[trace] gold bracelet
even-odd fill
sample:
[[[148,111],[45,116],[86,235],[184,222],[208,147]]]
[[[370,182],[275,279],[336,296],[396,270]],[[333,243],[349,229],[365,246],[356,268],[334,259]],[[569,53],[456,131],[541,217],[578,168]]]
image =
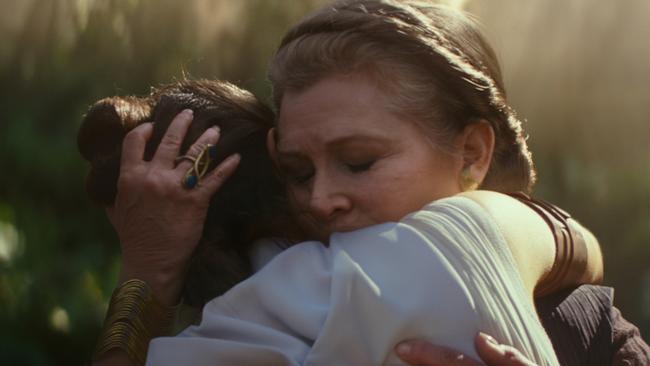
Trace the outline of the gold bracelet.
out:
[[[146,282],[138,279],[132,279],[123,283],[113,292],[104,324],[92,359],[98,359],[107,352],[116,348],[124,350],[135,365],[144,365],[149,343],[152,338],[169,334],[178,307],[167,307],[163,305],[154,297],[151,289]]]

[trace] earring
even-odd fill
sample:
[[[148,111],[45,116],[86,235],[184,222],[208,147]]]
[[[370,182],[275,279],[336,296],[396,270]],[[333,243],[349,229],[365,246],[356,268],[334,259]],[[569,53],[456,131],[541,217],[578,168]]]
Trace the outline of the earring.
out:
[[[471,191],[475,190],[479,187],[479,183],[471,176],[469,167],[465,167],[462,171],[460,175],[460,182],[462,191]]]

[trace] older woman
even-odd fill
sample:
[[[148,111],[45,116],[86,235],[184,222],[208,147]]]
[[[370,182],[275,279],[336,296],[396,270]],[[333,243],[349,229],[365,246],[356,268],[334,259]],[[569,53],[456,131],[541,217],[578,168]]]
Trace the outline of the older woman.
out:
[[[390,2],[356,1],[325,8],[288,33],[271,72],[280,119],[269,145],[288,181],[289,193],[305,227],[322,240],[334,232],[348,232],[389,221],[396,221],[434,200],[455,195],[474,186],[504,192],[530,189],[535,179],[518,120],[507,106],[495,59],[474,25],[463,17],[439,7]],[[126,137],[116,207],[109,212],[120,236],[126,259],[122,278],[136,277],[147,281],[162,303],[173,304],[178,297],[187,260],[199,238],[207,201],[237,162],[231,158],[204,179],[201,186],[189,192],[181,189],[178,182],[187,166],[173,167],[190,116],[186,112],[172,123],[151,162],[142,162],[142,148],[152,127],[137,128]],[[465,196],[484,209],[478,211],[493,219],[514,259],[515,277],[521,276],[526,293],[532,296],[533,290],[546,291],[599,278],[601,272],[599,252],[588,245],[586,255],[568,259],[553,244],[553,238],[542,218],[516,200],[494,193],[478,193]],[[215,133],[207,133],[192,152],[215,139]],[[589,233],[570,223],[576,231],[589,238]],[[163,198],[168,202],[182,201],[181,207],[160,202]],[[520,299],[517,306],[528,306]]]
[[[291,232],[286,225],[292,221],[287,215],[276,180],[270,169],[270,162],[262,143],[263,136],[270,127],[270,114],[263,106],[248,94],[229,84],[213,81],[185,81],[160,88],[149,98],[115,97],[102,100],[93,105],[85,117],[79,136],[81,152],[93,164],[87,183],[88,192],[96,203],[110,205],[116,201],[116,182],[120,163],[119,148],[125,132],[153,118],[156,123],[144,153],[145,160],[154,160],[160,155],[155,153],[166,130],[172,130],[187,113],[181,114],[172,125],[172,118],[177,111],[190,107],[194,109],[194,119],[179,150],[184,152],[199,135],[204,135],[194,146],[194,151],[209,139],[214,126],[219,126],[223,137],[218,146],[205,150],[210,155],[201,155],[189,171],[183,166],[183,183],[188,189],[188,178],[198,178],[196,166],[209,169],[211,161],[218,162],[234,151],[243,155],[245,160],[238,168],[237,172],[210,202],[207,223],[187,275],[184,293],[184,302],[200,305],[245,278],[250,271],[247,258],[252,240],[260,236],[287,235]],[[138,303],[133,292],[147,289],[135,280],[128,280],[116,291],[106,329],[118,330],[113,334],[120,334],[120,326],[130,330],[136,335],[143,336],[141,329],[117,316],[124,306],[133,308]],[[429,270],[442,270],[441,274],[427,275],[434,280],[423,283],[425,287],[417,292],[443,291],[447,295],[442,304],[448,306],[459,301],[452,300],[450,285],[440,281],[446,274],[445,265],[424,261],[425,268],[418,269],[413,260],[407,260],[412,271],[421,276]],[[380,242],[370,244],[371,254],[361,255],[367,259],[376,257],[394,262],[399,255],[415,253],[405,237],[401,237],[396,255],[375,255],[381,252]],[[308,264],[308,258],[291,260],[287,265],[280,264],[280,268],[294,268],[304,278],[317,271],[315,267],[296,269],[296,265]],[[291,279],[280,276],[280,283],[268,287],[280,292]],[[284,300],[300,308],[305,304],[303,299],[286,296]],[[174,357],[165,357],[166,363],[183,357],[183,353],[173,347],[164,347],[173,350]],[[100,352],[110,350],[114,345],[109,337],[99,345]],[[253,352],[247,352],[247,358],[254,354],[258,362],[267,363],[272,355],[261,357]],[[430,304],[425,300],[412,299],[413,303],[430,311]],[[133,220],[133,234],[143,230],[142,221]],[[217,345],[211,345],[210,350],[223,358],[223,353]],[[439,321],[422,327],[445,329]],[[482,267],[495,269],[501,265],[498,260]],[[381,330],[389,335],[393,333],[388,326],[381,324]],[[362,334],[370,334],[358,324],[354,329]],[[491,304],[478,305],[487,314]],[[342,329],[336,329],[335,338],[341,340]],[[354,310],[351,314],[358,322],[362,317]],[[194,353],[204,361],[215,358]],[[405,276],[403,265],[398,263],[396,268]],[[239,364],[243,355],[235,352],[238,361],[230,362]],[[446,330],[443,341],[451,337],[451,332]],[[363,244],[364,240],[353,240],[353,245]],[[262,275],[276,281],[279,276],[267,275]],[[153,357],[163,354],[154,348]],[[123,198],[118,196],[116,204],[123,204]],[[344,362],[345,358],[336,356],[336,362]],[[176,161],[192,160],[189,155]],[[297,249],[305,249],[305,244],[300,244]],[[490,277],[488,273],[474,277]],[[477,296],[476,300],[480,301],[486,296]],[[521,286],[515,281],[510,287]],[[454,321],[452,317],[446,316],[447,321]],[[347,278],[343,283],[355,282]],[[327,338],[321,335],[321,344]],[[415,309],[407,313],[418,314]],[[240,324],[234,328],[247,328]],[[326,349],[326,354],[336,355]],[[253,299],[247,299],[248,307]],[[473,244],[470,239],[465,245]]]

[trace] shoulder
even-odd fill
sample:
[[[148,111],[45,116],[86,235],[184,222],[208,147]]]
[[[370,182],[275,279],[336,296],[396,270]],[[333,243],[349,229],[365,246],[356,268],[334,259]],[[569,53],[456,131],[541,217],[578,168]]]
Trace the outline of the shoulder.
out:
[[[532,292],[540,278],[549,271],[555,259],[555,246],[553,236],[544,219],[527,206],[512,197],[497,192],[487,191],[473,191],[462,193],[456,196],[468,199],[479,205],[491,219],[492,223],[503,236],[512,254],[526,288]]]
[[[306,339],[314,339],[327,314],[331,283],[331,264],[329,250],[321,242],[311,241],[297,244],[278,254],[257,272],[222,295],[210,301],[204,307],[201,325],[189,328],[194,335],[209,334],[223,334],[220,326],[226,322],[240,322],[242,327],[250,324],[290,334],[296,334]]]
[[[516,199],[501,193],[490,191],[473,191],[462,193],[456,196],[466,198],[476,203],[494,220],[494,224],[498,227],[513,251],[513,254],[523,247],[528,248],[529,245],[534,244],[533,240],[543,244],[545,246],[554,240],[552,234],[544,220],[540,216],[527,206]],[[522,243],[529,243],[524,246]]]
[[[323,295],[328,293],[329,275],[331,267],[330,252],[322,243],[315,241],[310,241],[297,244],[286,249],[274,256],[255,273],[247,279],[241,282],[225,293],[206,304],[204,311],[211,307],[218,308],[218,312],[225,312],[229,314],[244,313],[248,311],[255,312],[259,308],[292,308],[301,303],[301,300],[314,299],[322,300]]]
[[[331,255],[330,251],[323,243],[316,241],[307,241],[292,246],[282,251],[276,255],[254,275],[251,278],[251,283],[263,288],[269,286],[281,284],[286,287],[294,285],[304,285],[303,282],[308,277],[320,277],[321,273],[330,271],[331,265]]]
[[[493,231],[496,226],[491,214],[475,199],[462,195],[455,196],[439,199],[426,205],[419,210],[404,217],[399,223],[420,228],[421,228],[423,223],[426,227],[444,231],[448,227],[460,228],[475,225],[486,231]]]
[[[536,213],[516,199],[501,193],[490,191],[469,191],[431,202],[420,210],[408,216],[422,217],[427,215],[432,216],[447,216],[464,218],[475,221],[483,225],[496,226],[507,239],[520,237],[522,233],[528,236],[538,231],[551,237],[548,228],[543,220]],[[521,227],[522,222],[527,226]]]

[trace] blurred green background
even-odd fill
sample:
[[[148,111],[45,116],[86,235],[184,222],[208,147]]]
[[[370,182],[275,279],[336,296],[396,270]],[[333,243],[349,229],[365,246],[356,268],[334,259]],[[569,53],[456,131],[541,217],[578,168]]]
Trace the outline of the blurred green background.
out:
[[[117,239],[100,209],[89,204],[82,187],[86,168],[76,149],[76,131],[87,106],[99,98],[117,94],[147,94],[149,87],[185,76],[229,79],[268,100],[269,89],[264,68],[284,31],[301,16],[324,0],[0,0],[0,191],[0,365],[76,365],[88,360],[119,268]],[[486,0],[448,1],[451,5],[463,7],[477,15],[501,58],[511,103],[525,120],[540,178],[536,194],[569,210],[601,239],[606,262],[606,284],[616,287],[616,301],[625,316],[639,326],[647,339],[650,331],[650,150],[648,146],[650,93],[650,2],[643,0],[598,1],[582,0]]]

